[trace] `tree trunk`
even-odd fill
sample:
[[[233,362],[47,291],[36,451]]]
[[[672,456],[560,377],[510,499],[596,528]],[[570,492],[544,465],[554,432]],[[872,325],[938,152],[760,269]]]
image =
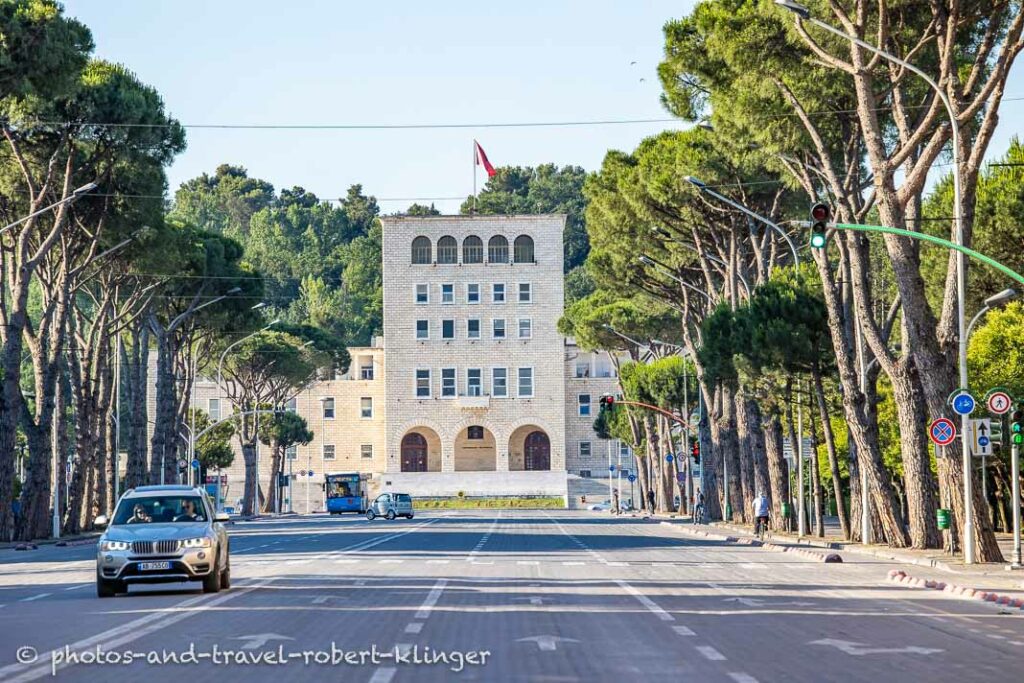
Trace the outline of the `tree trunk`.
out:
[[[813,411],[807,410],[810,422],[810,438],[811,442],[810,457],[807,464],[810,469],[810,477],[812,501],[811,516],[814,535],[824,537],[825,533],[823,503],[823,497],[818,454],[818,444],[816,421]]]
[[[812,375],[815,396],[823,431],[828,458],[830,473],[833,484],[833,494],[835,498],[837,513],[843,537],[847,540],[851,539],[850,521],[846,511],[842,488],[838,457],[824,390],[823,381],[819,369],[813,368]]]
[[[174,371],[174,363],[176,352],[172,334],[158,330],[153,332],[156,338],[157,356],[157,367],[155,421],[151,443],[150,482],[155,484],[160,483],[174,483],[177,479],[177,464],[180,438],[176,430],[178,425],[177,416],[178,401]]]
[[[744,522],[752,522],[752,512],[755,495],[754,470],[754,456],[751,432],[752,428],[749,422],[749,414],[746,408],[747,401],[741,388],[733,396],[736,419],[739,468],[739,480],[742,505],[742,513],[739,519]]]
[[[720,455],[721,473],[723,484],[728,491],[729,505],[725,505],[724,496],[722,503],[725,520],[731,521],[738,505],[743,505],[738,456],[739,445],[737,437],[735,404],[732,390],[723,385],[716,389],[718,418],[713,422],[713,431],[717,427],[717,451]],[[744,521],[747,510],[742,510],[739,521]]]
[[[714,436],[714,421],[706,407],[712,404],[712,395],[703,380],[700,378],[700,388],[704,406],[697,431],[701,457],[702,480],[701,484],[707,518],[709,520],[717,520],[722,519],[722,509],[720,503],[719,466],[719,455],[716,451]]]
[[[772,518],[780,522],[785,519],[782,510],[782,503],[790,501],[789,490],[789,479],[788,464],[784,456],[782,423],[778,413],[774,410],[770,415],[766,415],[767,420],[764,424],[765,430],[765,449],[772,501]]]
[[[135,488],[146,483],[149,470],[147,441],[148,429],[148,360],[149,328],[144,322],[138,322],[133,328],[130,347],[124,347],[121,353],[125,354],[124,365],[127,371],[126,399],[128,428],[126,443],[127,451],[127,459],[125,471],[125,489]]]

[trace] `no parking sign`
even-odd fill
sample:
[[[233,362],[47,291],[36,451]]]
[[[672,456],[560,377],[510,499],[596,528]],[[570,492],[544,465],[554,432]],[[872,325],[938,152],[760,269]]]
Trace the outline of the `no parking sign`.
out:
[[[947,418],[939,418],[933,421],[929,429],[929,436],[933,443],[939,446],[946,446],[952,443],[956,437],[956,428],[954,423]]]

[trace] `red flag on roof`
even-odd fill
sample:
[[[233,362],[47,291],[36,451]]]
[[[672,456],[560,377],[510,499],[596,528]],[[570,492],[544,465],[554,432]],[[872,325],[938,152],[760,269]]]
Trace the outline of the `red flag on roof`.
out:
[[[492,177],[496,175],[496,171],[488,159],[484,151],[478,142],[474,139],[474,143],[476,152],[476,165],[484,167],[489,177]]]

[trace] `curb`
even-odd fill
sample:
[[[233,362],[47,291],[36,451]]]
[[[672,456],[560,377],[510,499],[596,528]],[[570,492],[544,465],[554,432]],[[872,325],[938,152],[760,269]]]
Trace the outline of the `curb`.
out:
[[[842,557],[838,554],[833,552],[826,552],[770,542],[765,542],[752,538],[746,538],[735,536],[717,534],[701,530],[687,528],[675,523],[662,521],[660,524],[676,530],[680,533],[694,535],[726,542],[763,548],[770,551],[793,553],[824,563],[843,563]]]
[[[1018,598],[1008,595],[966,587],[961,585],[925,579],[908,575],[903,570],[889,570],[887,577],[889,581],[911,588],[921,588],[942,591],[950,596],[968,600],[987,602],[1024,611],[1024,598]]]

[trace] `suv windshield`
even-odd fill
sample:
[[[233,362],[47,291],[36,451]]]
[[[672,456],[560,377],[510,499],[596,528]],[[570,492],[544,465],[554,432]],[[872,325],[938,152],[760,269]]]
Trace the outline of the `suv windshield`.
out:
[[[185,496],[175,495],[171,496],[137,497],[122,499],[113,518],[112,525],[184,522],[201,522],[206,521],[205,509],[199,497],[192,495]]]

